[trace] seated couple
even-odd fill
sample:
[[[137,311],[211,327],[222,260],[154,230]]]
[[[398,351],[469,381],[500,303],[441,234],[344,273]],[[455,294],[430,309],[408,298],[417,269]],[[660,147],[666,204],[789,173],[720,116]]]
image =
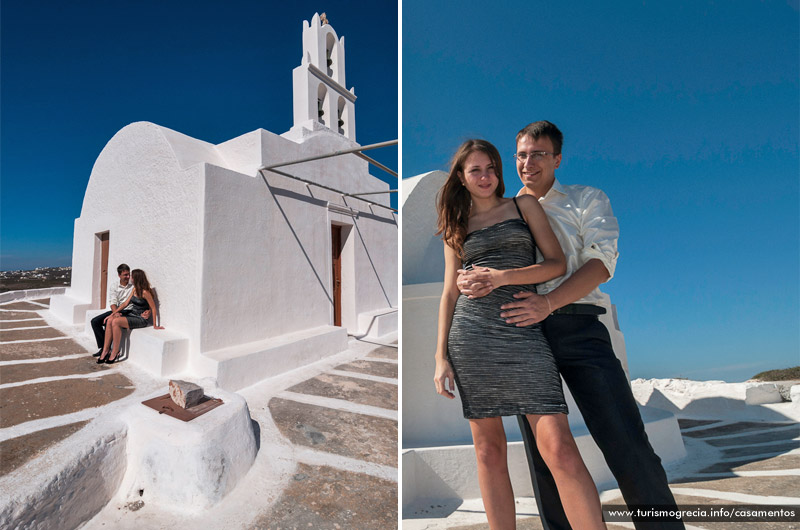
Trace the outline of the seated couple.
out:
[[[118,360],[121,348],[122,328],[133,329],[146,327],[157,322],[157,310],[150,285],[143,270],[137,269],[131,271],[128,265],[123,263],[118,266],[119,283],[108,290],[108,302],[111,310],[101,314],[92,319],[91,324],[99,350],[93,356],[99,357],[97,364],[112,364]],[[154,325],[154,329],[164,329],[163,326]]]

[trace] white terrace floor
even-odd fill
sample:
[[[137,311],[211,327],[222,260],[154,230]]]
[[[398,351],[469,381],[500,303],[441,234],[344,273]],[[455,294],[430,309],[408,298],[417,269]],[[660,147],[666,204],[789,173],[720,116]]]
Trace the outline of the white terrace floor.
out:
[[[779,505],[800,505],[800,426],[795,422],[748,422],[683,419],[679,421],[688,456],[667,469],[671,488],[679,505],[738,505],[746,504]],[[416,506],[404,514],[403,528],[407,530],[488,530],[484,508],[480,500],[476,499],[450,505],[443,503]],[[800,523],[781,522],[695,522],[686,524],[686,529],[757,529],[776,530],[800,529]],[[542,530],[534,498],[517,498],[518,528],[522,530]],[[601,500],[604,505],[624,504],[617,489],[601,491]],[[634,528],[633,523],[609,523],[609,529]]]
[[[796,401],[758,405],[747,405],[744,398],[747,385],[718,382],[696,382],[680,380],[635,380],[632,385],[637,399],[652,405],[655,401],[676,414],[688,456],[666,467],[670,485],[679,506],[700,505],[709,507],[723,505],[780,505],[794,508],[800,515],[800,402]],[[404,530],[487,530],[485,511],[479,498],[465,501],[417,503],[403,509],[403,526]],[[727,522],[686,522],[686,529],[762,529],[771,530],[800,529],[800,522]],[[517,499],[518,528],[526,530],[542,529],[534,499],[521,497]],[[606,506],[624,504],[618,489],[611,486],[601,490],[601,502]],[[609,529],[634,528],[633,523],[608,523]],[[780,382],[781,386],[797,385],[800,381]]]
[[[398,369],[396,344],[363,342],[351,339],[348,351],[239,391],[247,401],[251,417],[258,425],[259,450],[252,469],[223,501],[206,512],[190,514],[162,509],[139,502],[109,501],[82,528],[156,529],[187,525],[208,529],[279,528],[395,528],[397,519],[397,435]],[[47,298],[0,303],[0,492],[0,520],[7,524],[26,511],[34,510],[23,501],[38,496],[41,490],[59,487],[62,470],[90,446],[102,444],[104,421],[157,390],[167,388],[168,379],[155,379],[125,362],[107,366],[93,363],[94,340],[81,334],[82,328],[66,328],[49,318]],[[71,501],[68,496],[24,516],[29,528],[61,528],[57,514]]]

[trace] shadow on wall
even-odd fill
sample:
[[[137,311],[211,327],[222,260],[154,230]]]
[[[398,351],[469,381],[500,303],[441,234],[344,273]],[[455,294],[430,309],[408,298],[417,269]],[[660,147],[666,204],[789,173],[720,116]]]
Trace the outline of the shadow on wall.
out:
[[[305,258],[316,278],[321,289],[330,303],[333,304],[333,297],[328,291],[324,282],[320,276],[296,232],[286,213],[277,198],[278,195],[287,197],[305,202],[320,207],[326,206],[326,202],[303,195],[290,190],[279,188],[275,188],[269,184],[263,172],[259,172],[277,207],[284,219]]]
[[[369,250],[369,247],[364,239],[358,224],[356,217],[353,217],[353,224],[361,242],[380,288],[388,306],[392,305],[389,297],[384,286],[379,273],[375,265]],[[394,224],[396,227],[396,223],[393,218],[391,220],[368,214],[361,214],[360,212],[359,216],[366,217],[377,221]],[[345,197],[345,205],[347,201]]]
[[[431,237],[425,247],[422,255],[419,259],[424,263],[430,264],[430,269],[438,271],[436,274],[432,274],[427,270],[411,270],[407,273],[404,267],[402,283],[406,285],[433,282],[441,282],[444,275],[444,244],[442,240],[432,234]]]
[[[326,207],[328,201],[314,198],[289,190],[270,185],[263,172],[260,174],[274,201],[314,274],[328,301],[333,304],[332,297],[307,253],[288,216],[278,200],[278,196],[281,196],[305,202],[320,207]],[[353,225],[361,243],[388,307],[392,306],[391,299],[387,292],[378,270],[371,254],[369,246],[366,242],[360,229],[357,217],[353,217]],[[397,226],[396,218],[387,218],[366,212],[359,212],[358,217],[392,225]],[[349,206],[345,197],[345,205]]]

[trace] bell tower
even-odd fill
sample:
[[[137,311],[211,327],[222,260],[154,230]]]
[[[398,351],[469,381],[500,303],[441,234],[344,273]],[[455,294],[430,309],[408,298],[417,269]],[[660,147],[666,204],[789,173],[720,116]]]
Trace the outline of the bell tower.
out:
[[[302,36],[303,53],[300,65],[293,70],[293,100],[294,128],[302,126],[314,131],[320,125],[340,134],[355,142],[355,128],[354,105],[356,97],[353,88],[347,91],[345,83],[345,54],[344,37],[338,38],[336,32],[328,22],[324,12],[321,16],[315,13],[310,23],[304,20]]]

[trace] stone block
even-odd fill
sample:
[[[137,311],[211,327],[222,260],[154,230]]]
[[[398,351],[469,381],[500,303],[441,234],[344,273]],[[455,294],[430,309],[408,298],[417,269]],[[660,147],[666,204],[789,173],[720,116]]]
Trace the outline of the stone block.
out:
[[[202,387],[190,382],[179,380],[170,380],[169,385],[169,393],[172,401],[182,408],[186,409],[198,404],[204,395],[204,391]]]
[[[777,387],[774,383],[747,383],[745,391],[745,403],[748,405],[755,405],[777,403],[781,403],[783,399]]]
[[[790,398],[791,402],[795,403],[800,404],[800,385],[792,385],[790,391]]]

